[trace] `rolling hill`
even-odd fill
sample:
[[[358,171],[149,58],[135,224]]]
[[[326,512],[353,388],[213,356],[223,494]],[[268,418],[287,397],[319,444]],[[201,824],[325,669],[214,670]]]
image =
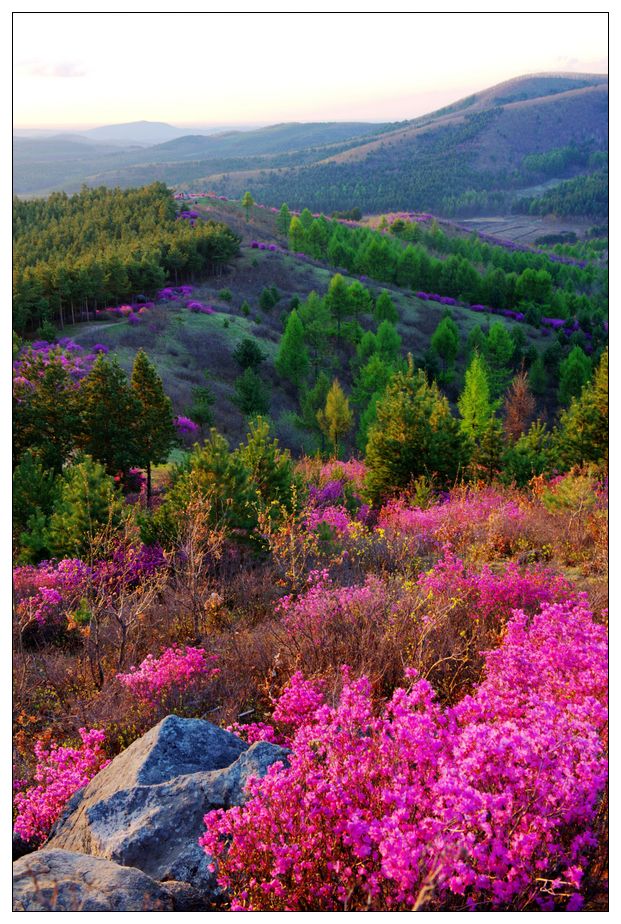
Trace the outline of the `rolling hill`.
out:
[[[14,190],[17,195],[42,195],[56,189],[74,192],[83,184],[128,187],[158,180],[181,189],[202,186],[230,196],[239,196],[247,187],[258,201],[277,206],[286,200],[291,207],[326,211],[358,207],[367,212],[404,208],[432,210],[448,216],[508,213],[516,201],[544,181],[547,188],[573,178],[606,172],[608,138],[608,79],[606,75],[572,74],[539,74],[520,77],[481,91],[427,115],[399,123],[285,123],[247,131],[184,134],[164,123],[133,123],[90,130],[87,144],[74,138],[15,139],[14,152]],[[145,147],[130,146],[129,140],[156,138],[158,142]],[[593,205],[593,217],[601,218],[601,193]],[[113,138],[121,147],[102,146],[101,141]]]

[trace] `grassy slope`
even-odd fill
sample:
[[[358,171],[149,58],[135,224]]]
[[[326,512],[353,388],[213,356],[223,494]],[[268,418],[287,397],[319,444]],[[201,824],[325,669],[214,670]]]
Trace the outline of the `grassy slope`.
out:
[[[274,214],[256,208],[248,224],[238,203],[206,201],[200,207],[207,217],[225,221],[243,236],[242,254],[225,275],[196,286],[194,296],[216,308],[215,315],[192,314],[175,303],[160,303],[138,327],[121,321],[83,323],[66,329],[65,333],[87,348],[98,342],[111,346],[125,369],[130,371],[136,351],[142,346],[156,365],[177,413],[183,413],[191,402],[191,387],[205,383],[205,372],[216,401],[213,409],[215,425],[234,443],[242,439],[246,431],[246,421],[233,403],[234,381],[240,371],[231,354],[240,340],[246,336],[254,337],[268,356],[260,371],[271,392],[270,414],[282,443],[297,451],[312,448],[312,439],[294,426],[291,419],[298,409],[297,394],[275,373],[274,360],[291,299],[295,294],[302,300],[313,290],[325,295],[334,270],[316,261],[304,262],[289,255],[249,249],[252,238],[284,244],[277,234]],[[400,313],[398,329],[403,341],[403,349],[421,359],[429,345],[431,336],[443,314],[443,306],[418,300],[405,290],[368,281],[370,291],[388,290]],[[455,308],[452,313],[460,331],[462,350],[458,363],[458,373],[464,372],[466,337],[474,326],[488,320],[465,309]],[[350,347],[333,356],[332,371],[349,392],[352,382],[349,361],[352,351]],[[263,288],[274,284],[283,297],[268,313],[259,309],[259,297]],[[529,343],[545,346],[548,341],[532,328],[521,324]],[[226,287],[233,292],[231,303],[219,298],[217,292]],[[243,316],[240,309],[245,299],[251,308],[248,318]],[[370,318],[361,320],[364,327],[375,327]],[[494,317],[511,328],[514,322]]]

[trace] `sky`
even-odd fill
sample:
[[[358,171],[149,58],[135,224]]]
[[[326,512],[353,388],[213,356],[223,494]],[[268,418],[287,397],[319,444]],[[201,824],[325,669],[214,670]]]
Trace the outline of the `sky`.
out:
[[[604,13],[170,13],[17,13],[13,14],[13,123],[15,128],[75,128],[142,120],[171,122],[174,126],[328,120],[396,121],[416,117],[474,92],[523,74],[545,71],[608,72],[608,16]]]

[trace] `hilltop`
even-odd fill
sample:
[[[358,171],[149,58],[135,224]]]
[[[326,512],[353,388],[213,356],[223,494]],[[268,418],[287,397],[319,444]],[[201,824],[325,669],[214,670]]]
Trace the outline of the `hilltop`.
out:
[[[128,144],[137,132],[132,125],[91,130],[88,134],[90,144],[65,148],[66,163],[59,162],[58,138],[18,140],[14,148],[14,184],[16,195],[42,195],[56,189],[75,192],[84,184],[129,187],[158,180],[181,189],[199,186],[236,198],[248,187],[257,200],[277,207],[285,200],[291,207],[326,211],[358,207],[367,212],[404,208],[429,209],[447,216],[497,214],[509,211],[519,199],[566,181],[595,175],[602,184],[601,194],[579,213],[602,218],[607,197],[608,81],[607,75],[571,74],[541,74],[522,76],[471,95],[424,116],[397,123],[285,123],[247,131],[184,134],[167,125],[147,147]],[[118,147],[121,128],[127,143]],[[147,136],[142,130],[138,144],[143,145]],[[98,145],[108,138],[106,148]]]

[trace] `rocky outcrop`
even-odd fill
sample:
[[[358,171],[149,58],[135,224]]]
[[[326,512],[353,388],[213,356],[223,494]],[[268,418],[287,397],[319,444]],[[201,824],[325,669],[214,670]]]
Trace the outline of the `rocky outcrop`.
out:
[[[159,884],[139,870],[121,866],[109,860],[58,849],[46,849],[26,855],[13,864],[13,911],[55,911],[60,912],[83,911],[172,911],[175,907],[173,896]]]
[[[46,844],[46,850],[67,850],[109,859],[120,865],[139,869],[155,880],[190,883],[207,902],[216,899],[219,893],[214,875],[208,870],[210,861],[197,842],[204,829],[203,816],[213,808],[226,808],[243,802],[245,785],[250,776],[263,776],[275,761],[286,761],[287,751],[264,741],[250,747],[234,736],[202,720],[190,720],[169,716],[115,759],[82,790],[75,794]]]

